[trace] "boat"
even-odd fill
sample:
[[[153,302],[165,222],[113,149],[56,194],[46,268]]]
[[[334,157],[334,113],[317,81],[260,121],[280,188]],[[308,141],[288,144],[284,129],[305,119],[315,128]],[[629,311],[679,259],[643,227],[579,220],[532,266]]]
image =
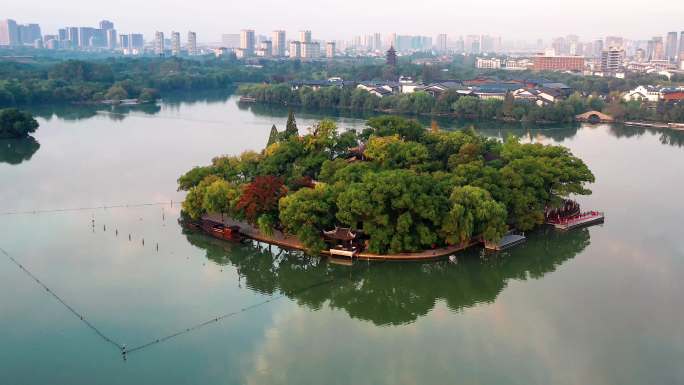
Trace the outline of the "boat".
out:
[[[203,219],[201,223],[200,227],[203,231],[209,235],[219,239],[231,241],[240,241],[244,238],[240,231],[239,226],[227,226],[222,223],[209,220]]]

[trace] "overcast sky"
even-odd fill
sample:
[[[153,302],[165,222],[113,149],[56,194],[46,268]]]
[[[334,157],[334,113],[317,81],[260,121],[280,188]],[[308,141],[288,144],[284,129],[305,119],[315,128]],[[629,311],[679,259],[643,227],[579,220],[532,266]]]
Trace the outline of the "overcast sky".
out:
[[[148,40],[155,30],[197,31],[199,40],[204,42],[219,41],[221,33],[235,33],[244,28],[253,28],[260,34],[269,34],[272,29],[286,29],[290,35],[301,29],[312,29],[314,39],[348,39],[355,35],[377,32],[388,33],[435,35],[443,32],[453,36],[472,34],[500,35],[505,39],[549,39],[555,36],[574,34],[588,40],[610,35],[618,35],[634,39],[645,39],[671,31],[684,31],[684,0],[663,0],[655,1],[633,0],[426,0],[415,1],[395,0],[294,0],[287,1],[265,0],[76,0],[6,0],[0,9],[0,19],[12,18],[21,23],[38,22],[45,33],[53,33],[61,26],[81,26],[96,25],[100,19],[112,20],[120,32],[143,32]]]

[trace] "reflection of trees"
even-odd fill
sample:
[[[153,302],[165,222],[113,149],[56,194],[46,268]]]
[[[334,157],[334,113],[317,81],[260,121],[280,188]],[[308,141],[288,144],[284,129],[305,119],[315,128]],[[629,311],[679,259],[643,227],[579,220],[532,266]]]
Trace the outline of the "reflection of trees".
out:
[[[167,94],[163,96],[163,104],[173,108],[177,108],[184,104],[191,106],[198,103],[225,103],[233,95],[234,89],[230,88],[225,90],[210,90],[204,91],[182,92]]]
[[[626,126],[618,125],[610,125],[609,133],[617,138],[626,138],[639,137],[646,133],[647,129],[643,127]]]
[[[30,136],[24,138],[10,139],[0,139],[0,163],[7,163],[15,165],[30,160],[33,155],[37,152],[40,147],[39,142],[34,138]]]
[[[259,103],[237,103],[239,109],[251,111],[255,116],[280,117],[287,117],[290,109],[294,111],[297,118],[310,119],[321,119],[325,117],[342,118],[352,118],[366,120],[371,117],[379,115],[378,113],[354,111],[339,109],[321,109],[305,108],[294,106],[289,107],[277,104]]]
[[[646,132],[658,136],[659,140],[662,144],[680,147],[684,146],[684,131],[669,129],[659,129],[643,127],[626,126],[610,125],[610,133],[617,138],[630,138],[643,136]]]
[[[353,267],[335,265],[297,253],[284,252],[278,255],[259,248],[222,242],[197,233],[187,233],[188,240],[194,245],[206,250],[207,257],[217,263],[234,265],[249,288],[263,294],[282,293],[301,304],[313,309],[319,309],[327,302],[332,308],[343,309],[352,317],[370,321],[377,325],[393,325],[410,323],[430,312],[438,300],[444,300],[450,310],[456,311],[482,303],[493,302],[511,279],[521,280],[541,278],[585,249],[589,243],[589,231],[585,229],[563,233],[558,233],[550,230],[531,235],[527,243],[507,253],[480,258],[476,251],[462,254],[456,264],[446,261],[426,263],[411,263],[405,264],[356,262]],[[308,290],[301,289],[334,278],[330,283]]]
[[[58,104],[54,105],[45,105],[30,109],[34,115],[48,120],[55,116],[60,119],[68,121],[76,121],[90,118],[98,114],[98,107],[94,105],[71,105]]]
[[[124,115],[133,112],[141,112],[148,115],[153,115],[159,113],[161,110],[161,106],[155,103],[147,103],[145,104],[136,105],[130,106],[113,106],[112,109],[113,114],[109,115],[112,116],[116,114],[126,116]]]
[[[682,131],[667,129],[668,130],[663,130],[659,132],[660,136],[660,142],[663,144],[680,147],[684,146],[684,131]]]

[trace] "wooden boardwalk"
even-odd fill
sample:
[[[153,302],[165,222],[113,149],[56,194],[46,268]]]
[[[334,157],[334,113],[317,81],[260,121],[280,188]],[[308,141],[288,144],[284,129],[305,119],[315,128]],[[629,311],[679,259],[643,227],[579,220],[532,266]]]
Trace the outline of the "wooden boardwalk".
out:
[[[220,214],[207,214],[203,218],[222,223],[227,226],[239,226],[242,234],[248,238],[280,247],[286,249],[305,251],[305,247],[296,237],[288,235],[276,230],[269,236],[264,234],[259,230],[253,226],[245,222],[235,220],[226,216],[222,218]],[[443,259],[449,256],[481,243],[481,241],[474,239],[467,243],[412,253],[384,254],[376,254],[365,252],[358,253],[354,257],[355,259],[371,261],[427,261]],[[329,251],[325,250],[320,253],[326,256],[330,256]]]

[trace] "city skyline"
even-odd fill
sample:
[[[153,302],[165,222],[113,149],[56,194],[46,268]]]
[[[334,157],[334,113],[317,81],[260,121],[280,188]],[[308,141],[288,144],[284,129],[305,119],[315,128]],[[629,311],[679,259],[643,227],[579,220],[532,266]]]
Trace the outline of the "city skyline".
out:
[[[644,7],[642,2],[629,0],[598,3],[585,0],[577,0],[571,3],[557,4],[552,8],[538,0],[522,0],[513,4],[501,1],[473,4],[456,4],[442,0],[433,0],[426,6],[416,7],[409,4],[396,4],[383,0],[371,4],[350,2],[346,7],[334,7],[324,2],[302,1],[297,3],[298,12],[292,12],[293,5],[267,0],[258,0],[245,4],[218,5],[205,0],[196,1],[189,4],[170,4],[153,1],[144,2],[121,1],[114,7],[95,6],[82,0],[70,0],[51,5],[37,0],[28,0],[6,5],[0,18],[9,18],[25,23],[40,23],[44,33],[55,33],[64,26],[94,25],[100,19],[114,20],[120,30],[141,32],[146,36],[153,36],[156,31],[196,31],[202,42],[219,42],[223,33],[234,33],[246,28],[254,29],[259,34],[284,29],[290,37],[304,29],[314,31],[314,38],[324,40],[348,40],[359,34],[374,33],[418,34],[434,37],[443,34],[454,36],[474,34],[504,35],[506,39],[532,41],[537,39],[574,34],[587,41],[608,35],[619,35],[631,39],[647,39],[666,31],[682,31],[680,15],[684,12],[684,4],[678,3],[660,4],[656,7]],[[269,9],[269,13],[259,13],[258,9]],[[535,28],[519,28],[524,24]],[[331,22],[331,18],[341,23]]]

